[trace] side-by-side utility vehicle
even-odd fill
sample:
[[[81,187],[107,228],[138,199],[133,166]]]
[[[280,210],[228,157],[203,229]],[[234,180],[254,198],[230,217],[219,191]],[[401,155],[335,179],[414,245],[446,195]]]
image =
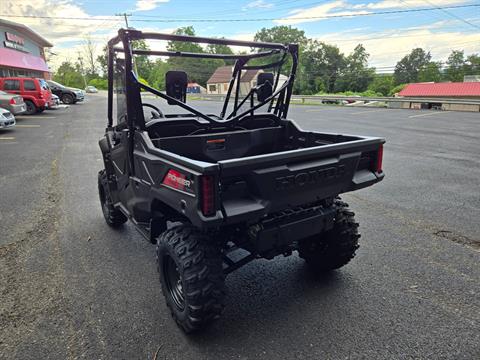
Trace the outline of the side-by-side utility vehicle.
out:
[[[340,268],[354,257],[360,235],[353,213],[337,195],[372,185],[383,179],[382,156],[384,140],[380,138],[308,131],[303,130],[292,120],[287,117],[298,60],[298,46],[294,44],[265,43],[142,32],[131,29],[122,29],[108,44],[108,123],[104,137],[99,141],[105,168],[98,175],[99,195],[105,221],[114,228],[130,220],[147,239],[156,244],[156,253],[161,286],[168,306],[177,324],[186,332],[197,330],[220,316],[224,307],[226,275],[255,259],[268,259],[297,252],[311,270],[319,272]],[[202,58],[222,60],[231,65],[231,79],[225,87],[224,101],[217,115],[199,109],[212,107],[212,102],[202,104],[197,108],[188,104],[186,98],[188,75],[179,68],[183,65],[190,69],[202,66]],[[140,81],[135,69],[135,56],[156,56],[175,58],[176,70],[166,72],[166,91],[162,92]],[[133,48],[138,40],[221,45],[244,47],[252,53],[226,54],[144,50]],[[256,73],[256,82],[241,82],[242,78],[248,71]]]

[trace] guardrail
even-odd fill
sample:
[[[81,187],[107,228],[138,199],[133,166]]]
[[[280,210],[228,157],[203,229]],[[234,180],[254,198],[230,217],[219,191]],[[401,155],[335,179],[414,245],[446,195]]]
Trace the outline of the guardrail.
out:
[[[419,103],[442,104],[474,105],[480,105],[480,100],[472,99],[437,98],[422,98],[388,97],[369,97],[321,95],[292,95],[292,101],[300,101],[304,103],[308,101],[316,101],[320,102],[325,101],[341,101],[366,102],[364,103],[373,102],[379,102],[392,103],[396,102],[405,103]],[[194,98],[198,98],[203,100],[222,101],[225,99],[225,95],[215,94],[189,94],[189,97]],[[240,96],[241,100],[244,97]]]

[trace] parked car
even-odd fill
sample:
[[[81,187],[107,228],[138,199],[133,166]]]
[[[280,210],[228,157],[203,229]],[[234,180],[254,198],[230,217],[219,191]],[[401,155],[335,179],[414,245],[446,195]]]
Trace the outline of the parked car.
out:
[[[0,91],[0,107],[9,111],[14,115],[18,115],[22,114],[26,112],[26,105],[22,97],[18,95],[9,94],[3,91]]]
[[[60,100],[58,96],[54,94],[52,94],[53,105],[49,106],[49,109],[54,109],[52,110],[58,109],[60,104]]]
[[[77,102],[84,100],[84,92],[80,89],[67,87],[61,84],[51,80],[48,80],[47,82],[52,92],[59,97],[61,101],[65,104],[74,104]]]
[[[13,127],[16,125],[15,118],[13,114],[9,111],[5,109],[1,108],[0,109],[0,129],[3,129]]]
[[[41,113],[52,104],[52,94],[45,79],[33,78],[11,77],[7,77],[5,78],[0,78],[0,89],[8,93],[22,96],[26,106],[26,114]]]
[[[97,87],[96,89],[94,86],[87,86],[85,89],[86,92],[89,93],[98,93]]]

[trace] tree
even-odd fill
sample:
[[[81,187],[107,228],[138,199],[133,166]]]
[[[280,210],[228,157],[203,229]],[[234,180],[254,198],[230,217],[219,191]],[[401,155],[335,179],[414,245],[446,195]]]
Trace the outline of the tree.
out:
[[[298,70],[299,76],[295,82],[293,90],[296,94],[301,93],[302,89],[301,71],[303,71],[302,53],[309,40],[305,35],[305,31],[297,29],[290,26],[275,26],[271,28],[263,28],[254,34],[254,41],[265,42],[270,42],[288,44],[288,43],[299,44],[299,54],[300,62],[298,65]],[[279,61],[281,56],[279,55],[275,55],[265,59],[254,59],[249,63],[256,64]],[[292,58],[288,58],[280,70],[281,73],[286,74],[290,71],[292,64]],[[264,51],[261,49],[257,49],[257,51]]]
[[[182,70],[186,72],[190,81],[199,83],[200,85],[205,86],[207,81],[216,69],[221,66],[225,65],[224,60],[212,59],[200,59],[176,57],[170,57],[167,62],[171,70]],[[169,41],[167,47],[168,51],[182,52],[205,53],[204,49],[199,44],[193,43],[174,41]],[[184,35],[195,36],[195,30],[191,25],[186,27],[179,28],[173,33],[177,35]]]
[[[421,82],[441,82],[442,80],[441,62],[429,62],[426,66],[420,69],[418,75],[418,81]]]
[[[53,80],[58,82],[66,86],[81,88],[85,87],[84,86],[84,81],[81,73],[79,70],[78,66],[72,65],[69,61],[64,61],[60,66],[53,76]]]
[[[362,44],[357,45],[352,53],[345,58],[345,66],[340,77],[335,85],[335,91],[339,91],[341,92],[345,91],[362,92],[367,90],[369,84],[373,81],[375,73],[375,69],[371,68],[368,68],[368,60],[369,56]]]
[[[455,82],[462,82],[465,72],[465,66],[464,51],[453,50],[449,56],[446,63],[447,67],[446,72],[445,70],[447,80]]]
[[[369,85],[368,89],[376,93],[380,93],[384,96],[388,96],[393,88],[394,86],[394,80],[393,75],[387,74],[376,74],[373,79],[372,83]]]
[[[160,90],[165,90],[165,75],[168,70],[169,70],[169,66],[168,63],[159,58],[152,64],[152,68],[148,77],[147,80],[150,85]]]
[[[334,92],[336,82],[341,70],[345,67],[345,57],[336,46],[330,45],[314,40],[309,40],[301,57],[301,66],[298,78],[298,83],[296,88],[297,92],[301,92],[307,94],[314,94],[320,91]]]
[[[86,59],[87,69],[87,74],[91,77],[97,77],[97,63],[95,57],[97,46],[92,40],[90,36],[87,36],[85,39],[83,49],[84,47],[84,54]]]
[[[149,77],[152,66],[152,62],[150,60],[147,55],[134,55],[134,68],[137,73],[137,75],[145,79]],[[145,40],[141,39],[143,40],[138,40],[132,41],[132,48],[139,50],[150,50],[149,46],[146,44]]]
[[[102,51],[101,55],[97,56],[97,57],[96,61],[99,69],[99,71],[105,79],[108,73],[108,50],[107,46],[104,46],[102,50]]]
[[[306,36],[304,31],[294,28],[290,26],[276,26],[271,28],[263,28],[256,33],[254,37],[254,41],[265,42],[272,42],[288,44],[288,43],[297,44],[301,47],[306,44],[308,40]]]
[[[465,75],[480,75],[480,55],[478,54],[472,54],[467,57],[465,64]]]
[[[217,44],[209,44],[206,49],[207,53],[216,54],[233,54],[233,52],[231,48],[227,45]],[[228,60],[222,60],[224,61],[226,65],[233,65],[235,62],[235,60],[230,60],[226,59]]]
[[[431,55],[430,52],[426,52],[421,48],[413,49],[411,53],[405,56],[396,64],[394,74],[395,84],[399,84],[417,82],[420,69],[421,69],[427,66],[431,59]]]

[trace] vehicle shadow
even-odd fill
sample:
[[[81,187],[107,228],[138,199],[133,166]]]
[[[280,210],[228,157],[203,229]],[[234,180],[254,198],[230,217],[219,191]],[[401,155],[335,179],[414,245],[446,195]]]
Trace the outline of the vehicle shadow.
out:
[[[242,341],[249,342],[252,335],[257,336],[261,334],[265,341],[276,338],[281,333],[287,334],[293,329],[308,327],[309,322],[324,321],[314,317],[322,316],[323,312],[337,311],[338,302],[355,287],[354,281],[348,271],[339,270],[321,275],[313,275],[301,259],[295,256],[284,259],[280,259],[273,261],[260,261],[251,264],[230,275],[227,279],[227,285],[229,290],[225,312],[220,320],[200,332],[189,335],[187,340],[194,346],[215,345],[221,338],[222,346],[242,347]]]

